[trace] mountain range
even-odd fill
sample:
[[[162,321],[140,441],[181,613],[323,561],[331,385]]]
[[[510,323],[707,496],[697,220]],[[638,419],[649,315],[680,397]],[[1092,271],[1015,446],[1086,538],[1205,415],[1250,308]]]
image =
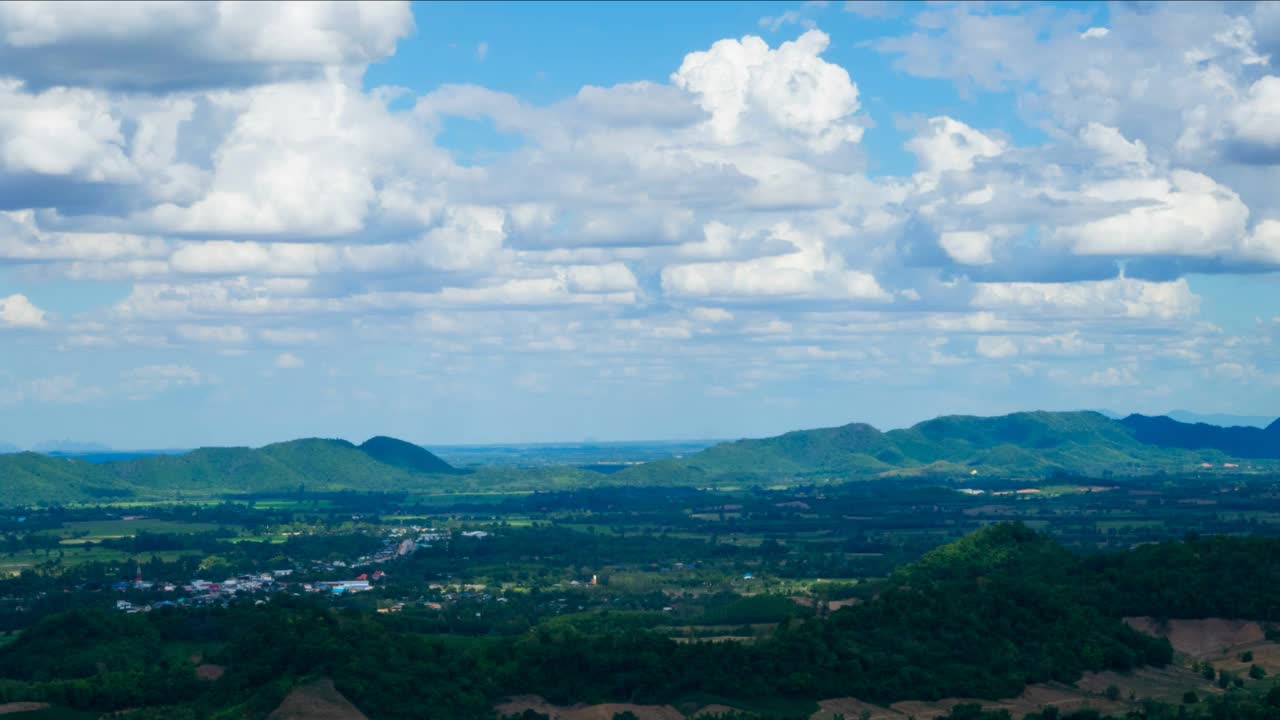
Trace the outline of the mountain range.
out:
[[[945,416],[887,433],[861,423],[718,444],[691,455],[647,462],[607,475],[565,467],[560,475],[540,475],[525,469],[478,469],[488,488],[548,489],[587,484],[728,486],[893,476],[983,476],[1033,480],[1061,473],[1089,476],[1195,471],[1204,463],[1219,465],[1233,461],[1280,468],[1280,419],[1263,428],[1181,423],[1170,418],[1133,415],[1115,420],[1099,412],[1025,412],[995,417]],[[439,492],[466,489],[460,471],[423,447],[380,435],[358,446],[344,440],[304,439],[253,448],[202,448],[176,455],[160,455],[99,462],[27,452],[0,455],[0,505],[88,502],[122,498],[212,497],[237,494],[309,491]]]
[[[1073,412],[1025,412],[996,417],[946,416],[922,422],[909,428],[883,432],[867,424],[856,423],[838,427],[790,432],[773,438],[723,443],[684,458],[647,463],[616,473],[616,481],[643,484],[754,484],[782,476],[823,478],[878,475],[979,475],[1037,477],[1060,473],[1087,475],[1186,471],[1206,462],[1218,464],[1238,459],[1280,460],[1280,419],[1263,429],[1180,423],[1169,418],[1133,415],[1117,420],[1095,411]]]

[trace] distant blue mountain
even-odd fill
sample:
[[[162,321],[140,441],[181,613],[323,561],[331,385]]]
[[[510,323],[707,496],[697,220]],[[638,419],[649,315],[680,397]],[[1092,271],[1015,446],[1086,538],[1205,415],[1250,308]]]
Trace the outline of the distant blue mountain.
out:
[[[1135,438],[1140,442],[1161,447],[1195,450],[1202,449],[1215,449],[1234,456],[1244,458],[1280,458],[1280,420],[1276,420],[1265,428],[1237,426],[1225,427],[1203,423],[1188,424],[1163,416],[1152,417],[1134,414],[1119,421],[1133,431]]]
[[[1166,416],[1183,423],[1201,423],[1226,427],[1252,427],[1265,428],[1276,420],[1276,416],[1259,416],[1218,413],[1197,413],[1185,410],[1174,410],[1166,413]]]

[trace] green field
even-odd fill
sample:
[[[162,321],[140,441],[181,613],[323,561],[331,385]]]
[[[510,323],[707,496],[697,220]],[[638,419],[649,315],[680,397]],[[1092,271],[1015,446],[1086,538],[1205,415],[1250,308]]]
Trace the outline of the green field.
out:
[[[210,532],[229,528],[235,530],[239,528],[211,523],[175,521],[156,519],[141,518],[129,520],[122,519],[70,522],[57,529],[41,531],[37,534],[50,535],[61,535],[63,544],[80,544],[110,539],[133,537],[142,532],[161,534],[192,534]]]

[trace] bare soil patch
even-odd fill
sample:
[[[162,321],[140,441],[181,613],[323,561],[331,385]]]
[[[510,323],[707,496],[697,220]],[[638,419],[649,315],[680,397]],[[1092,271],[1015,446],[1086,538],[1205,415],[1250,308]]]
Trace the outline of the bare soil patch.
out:
[[[713,715],[718,715],[731,712],[736,712],[740,709],[725,705],[717,704],[705,705],[687,717],[692,719],[703,718]]]
[[[323,678],[295,686],[276,710],[269,716],[267,720],[368,720],[368,718],[337,691],[331,679]]]
[[[571,706],[557,706],[549,703],[539,696],[530,695],[514,697],[504,703],[497,705],[495,709],[499,716],[507,716],[519,714],[529,709],[548,716],[552,720],[612,720],[615,714],[629,711],[641,720],[685,720],[685,716],[675,708],[669,705],[639,705],[623,703],[592,705],[579,704]]]
[[[811,716],[809,720],[831,720],[839,715],[847,719],[861,718],[863,712],[868,712],[870,720],[901,720],[907,716],[892,709],[875,705],[850,697],[845,697],[819,701],[819,709]]]
[[[208,664],[200,664],[195,669],[195,674],[199,679],[209,681],[215,681],[222,677],[225,673],[226,668],[222,665]]]
[[[1216,618],[1200,619],[1173,619],[1160,623],[1149,617],[1134,617],[1123,619],[1130,627],[1147,634],[1168,639],[1175,651],[1197,659],[1204,659],[1219,656],[1234,647],[1265,641],[1265,634],[1261,625],[1253,621]]]
[[[4,715],[27,712],[32,712],[46,709],[50,707],[49,703],[29,702],[12,702],[0,704],[0,715]]]
[[[1148,698],[1174,704],[1180,703],[1183,695],[1187,690],[1193,690],[1202,695],[1221,692],[1198,674],[1186,668],[1169,666],[1164,668],[1141,668],[1130,673],[1122,674],[1111,671],[1100,673],[1087,673],[1075,684],[1083,691],[1100,695],[1112,684],[1119,689],[1121,698],[1133,697],[1138,700]]]

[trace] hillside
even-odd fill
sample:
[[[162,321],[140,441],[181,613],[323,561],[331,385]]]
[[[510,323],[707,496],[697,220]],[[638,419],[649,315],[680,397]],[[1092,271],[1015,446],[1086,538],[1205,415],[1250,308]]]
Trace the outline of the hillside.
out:
[[[431,485],[439,475],[456,472],[452,467],[427,451],[411,452],[411,444],[389,438],[376,438],[371,450],[343,440],[303,439],[269,445],[259,448],[202,448],[178,455],[143,457],[100,463],[28,453],[0,455],[0,477],[6,489],[0,505],[83,502],[115,497],[171,498],[181,496],[206,496],[235,493],[356,490],[361,491],[403,491]]]
[[[995,417],[947,416],[925,421],[906,429],[883,432],[864,424],[792,432],[770,438],[723,443],[684,458],[650,463],[618,472],[617,481],[641,484],[756,484],[783,476],[803,478],[938,474],[946,475],[1047,476],[1057,472],[1096,475],[1112,473],[1190,470],[1203,462],[1220,463],[1234,458],[1280,459],[1280,420],[1266,429],[1183,424],[1166,418],[1131,416],[1117,421],[1095,411],[1073,412],[1025,412]]]

